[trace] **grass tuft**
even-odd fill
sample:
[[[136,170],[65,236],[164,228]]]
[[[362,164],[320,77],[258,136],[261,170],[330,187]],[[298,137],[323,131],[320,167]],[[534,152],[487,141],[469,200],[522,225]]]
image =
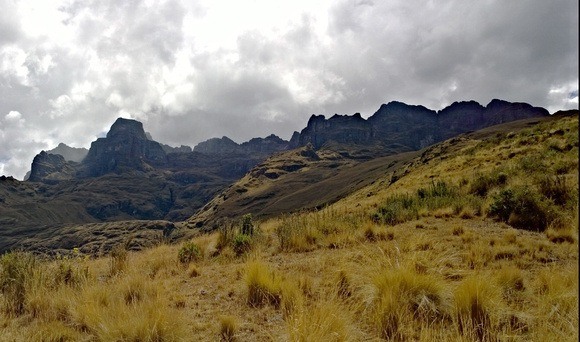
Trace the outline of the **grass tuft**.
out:
[[[219,333],[220,341],[227,342],[232,342],[236,341],[236,333],[238,329],[238,323],[235,317],[227,315],[229,316],[221,316],[219,320],[220,320],[220,331]]]
[[[493,327],[491,313],[498,310],[496,300],[497,295],[496,290],[491,283],[481,276],[472,276],[463,280],[454,292],[454,301],[456,321],[461,334],[477,339],[479,341],[487,341],[496,338],[492,335]]]
[[[0,289],[3,311],[10,316],[21,316],[25,311],[27,291],[34,275],[37,270],[37,261],[35,257],[29,253],[19,252],[12,252],[3,255],[0,259]]]

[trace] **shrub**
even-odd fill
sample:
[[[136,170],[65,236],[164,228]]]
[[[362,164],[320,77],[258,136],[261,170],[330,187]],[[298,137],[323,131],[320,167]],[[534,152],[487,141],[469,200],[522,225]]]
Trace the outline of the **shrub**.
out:
[[[452,187],[448,186],[446,182],[442,181],[438,181],[436,182],[432,182],[428,188],[420,188],[417,192],[418,198],[425,199],[437,197],[451,197],[455,196],[456,191]]]
[[[36,268],[36,260],[32,254],[21,252],[11,252],[4,255],[0,258],[0,292],[3,296],[3,308],[6,313],[11,316],[19,316],[23,314],[25,309],[26,296],[29,284]]]
[[[194,261],[199,260],[201,257],[201,250],[199,246],[190,240],[189,242],[184,243],[178,252],[178,258],[180,262],[185,264]]]
[[[507,174],[500,172],[493,172],[492,174],[486,175],[479,173],[475,175],[470,187],[469,192],[476,195],[481,197],[485,197],[490,189],[496,186],[503,185],[507,182]]]
[[[71,260],[65,259],[58,261],[56,267],[53,274],[54,278],[54,282],[56,286],[63,284],[71,286],[78,286],[82,284],[88,277],[88,268],[80,265]]]
[[[389,197],[383,205],[379,207],[378,212],[373,215],[373,220],[378,223],[383,223],[389,225],[394,225],[419,218],[419,208],[418,201],[413,196],[406,194],[402,194],[400,195],[396,195]]]
[[[544,231],[547,227],[556,217],[554,211],[545,203],[539,198],[537,193],[526,187],[516,191],[509,189],[504,189],[497,195],[493,199],[489,212],[490,216],[495,216],[500,220],[509,224],[513,227],[527,230],[538,231]]]
[[[242,217],[240,226],[241,234],[248,236],[252,236],[254,233],[254,226],[252,220],[252,215],[250,214],[246,214]]]
[[[510,189],[504,189],[497,194],[493,199],[493,203],[491,204],[489,214],[492,216],[496,216],[500,221],[507,222],[511,213],[515,210],[516,205],[516,201],[514,191]]]
[[[456,187],[450,186],[446,183],[442,181],[432,182],[428,187],[418,189],[415,195],[404,194],[400,194],[389,197],[382,206],[378,208],[377,212],[372,215],[373,222],[394,225],[419,218],[419,212],[424,209],[430,211],[442,209],[439,213],[446,213],[445,215],[451,215],[449,207],[459,203],[458,193]],[[458,214],[460,210],[456,210]]]
[[[226,247],[231,246],[233,240],[236,234],[234,225],[230,222],[223,222],[218,230],[218,237],[216,245],[216,249],[220,251]]]
[[[573,198],[572,191],[568,186],[563,176],[559,176],[553,177],[546,176],[541,178],[539,182],[539,189],[541,194],[550,199],[557,205],[564,206]]]
[[[244,234],[237,234],[233,240],[232,245],[234,251],[237,256],[239,256],[251,250],[252,246],[252,240],[251,236]]]

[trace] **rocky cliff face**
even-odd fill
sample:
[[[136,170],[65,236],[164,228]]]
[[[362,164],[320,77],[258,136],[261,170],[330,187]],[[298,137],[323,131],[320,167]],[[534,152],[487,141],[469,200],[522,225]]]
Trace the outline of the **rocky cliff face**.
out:
[[[225,136],[221,138],[212,138],[200,143],[194,147],[193,151],[209,155],[225,155],[229,154],[248,155],[260,155],[267,156],[275,152],[287,150],[289,143],[273,134],[265,138],[254,138],[241,144],[237,143]]]
[[[436,112],[421,106],[408,105],[403,103],[394,101],[387,104],[383,104],[368,120],[373,129],[373,142],[389,147],[403,151],[420,149],[440,140],[440,130],[437,124],[437,117]]]
[[[308,122],[307,126],[297,137],[295,133],[291,140],[291,147],[305,146],[310,143],[316,149],[320,148],[326,143],[330,141],[347,144],[365,145],[372,142],[373,134],[372,125],[366,120],[361,117],[360,113],[357,113],[352,116],[336,114],[327,120],[323,115],[312,115]]]
[[[74,165],[67,162],[62,155],[56,154],[51,154],[41,150],[41,153],[36,156],[33,161],[31,171],[28,180],[33,181],[42,181],[49,182],[72,179],[75,173]]]
[[[506,101],[494,99],[485,107],[474,101],[464,102],[455,102],[437,113],[438,124],[441,134],[440,139],[444,140],[459,134],[469,131],[474,131],[482,128],[526,118],[540,117],[544,117],[549,115],[548,111],[542,108],[534,107],[525,103],[511,103]]]
[[[83,162],[83,169],[80,174],[82,176],[89,176],[93,177],[102,175],[112,172],[121,172],[129,170],[147,171],[155,167],[163,166],[167,164],[167,158],[165,152],[160,144],[147,138],[142,123],[134,120],[119,118],[113,125],[105,138],[100,138],[92,143],[89,152]]]
[[[395,101],[383,105],[367,120],[363,119],[358,113],[351,116],[344,116],[336,115],[328,119],[321,115],[313,115],[308,122],[307,126],[299,133],[295,132],[290,142],[291,147],[303,146],[310,143],[317,149],[331,141],[342,144],[352,144],[381,146],[395,152],[417,150],[460,134],[498,124],[528,118],[549,116],[547,110],[522,103],[512,103],[500,100],[493,100],[485,107],[474,101],[462,102],[456,102],[438,112],[422,106],[415,106]]]

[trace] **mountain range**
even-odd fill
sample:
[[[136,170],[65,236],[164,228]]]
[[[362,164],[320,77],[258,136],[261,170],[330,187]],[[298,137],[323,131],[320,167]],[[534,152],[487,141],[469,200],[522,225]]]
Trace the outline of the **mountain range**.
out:
[[[294,133],[288,142],[272,134],[265,138],[255,138],[239,144],[226,137],[210,139],[193,147],[173,147],[154,141],[138,121],[118,118],[105,137],[97,139],[88,150],[72,148],[62,144],[50,151],[42,151],[34,158],[28,178],[23,182],[4,176],[0,178],[0,251],[17,248],[34,249],[38,242],[27,238],[42,233],[46,240],[57,241],[52,244],[45,244],[47,250],[62,247],[63,242],[57,238],[72,227],[89,224],[94,228],[100,223],[139,220],[151,220],[158,231],[160,222],[164,222],[164,235],[169,235],[175,227],[194,227],[215,228],[216,219],[241,215],[242,211],[212,210],[210,221],[207,213],[235,194],[242,195],[245,205],[238,208],[264,215],[315,207],[334,201],[348,191],[356,190],[372,181],[372,172],[386,172],[400,167],[404,161],[418,151],[437,142],[494,125],[525,119],[538,119],[550,116],[547,110],[527,104],[493,100],[485,107],[474,101],[456,102],[439,111],[397,102],[384,104],[366,120],[360,114],[331,116],[312,115],[304,129]],[[261,188],[234,185],[245,179],[248,184],[260,184]],[[353,182],[344,183],[345,173]],[[314,195],[304,196],[304,191],[312,191]],[[148,226],[139,221],[143,230]],[[290,173],[294,175],[290,178],[283,176]]]

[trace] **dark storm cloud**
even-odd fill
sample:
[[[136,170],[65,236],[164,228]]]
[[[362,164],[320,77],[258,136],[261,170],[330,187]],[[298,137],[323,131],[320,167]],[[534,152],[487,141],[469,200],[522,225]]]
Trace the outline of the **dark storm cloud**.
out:
[[[578,17],[569,13],[577,13],[578,3],[566,1],[540,3],[533,1],[505,2],[446,2],[444,6],[430,5],[419,7],[410,2],[396,4],[383,2],[374,5],[372,9],[367,6],[357,6],[356,1],[344,1],[333,7],[330,31],[336,34],[334,49],[336,58],[330,67],[351,86],[345,93],[360,94],[359,89],[365,90],[366,103],[381,103],[386,100],[397,99],[438,107],[456,100],[473,99],[484,102],[496,97],[516,101],[527,101],[536,105],[551,107],[548,96],[551,87],[577,79],[578,67],[570,62],[577,58],[577,32],[569,29],[577,26]]]
[[[106,131],[119,115],[140,119],[156,140],[174,145],[187,144],[192,146],[207,138],[226,135],[239,142],[272,133],[288,139],[293,130],[301,130],[311,114],[351,114],[357,111],[368,117],[383,103],[394,100],[440,109],[454,101],[475,99],[484,105],[494,98],[526,102],[553,110],[578,107],[578,2],[565,0],[481,1],[368,1],[352,0],[332,2],[326,13],[315,13],[305,10],[300,15],[289,17],[276,28],[239,29],[232,44],[204,40],[199,37],[228,26],[228,22],[203,22],[212,12],[212,2],[148,1],[71,1],[60,7],[63,22],[73,40],[55,41],[48,35],[29,36],[22,24],[18,3],[0,0],[0,89],[2,96],[0,103],[0,172],[22,177],[38,150],[53,148],[58,142],[87,147],[96,136]]]

